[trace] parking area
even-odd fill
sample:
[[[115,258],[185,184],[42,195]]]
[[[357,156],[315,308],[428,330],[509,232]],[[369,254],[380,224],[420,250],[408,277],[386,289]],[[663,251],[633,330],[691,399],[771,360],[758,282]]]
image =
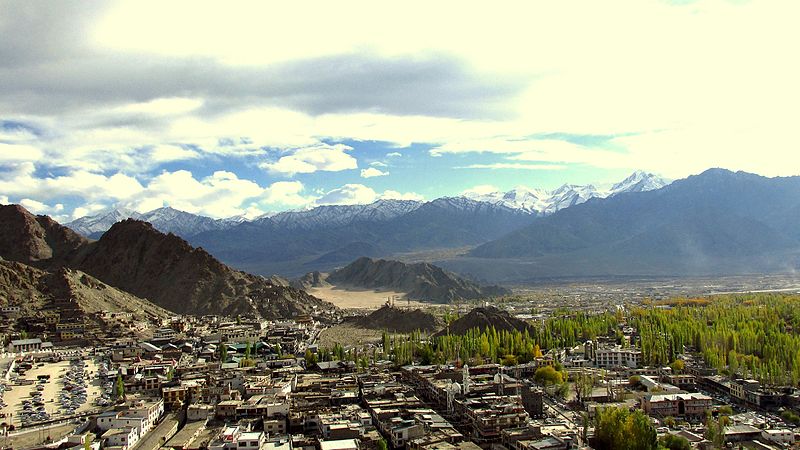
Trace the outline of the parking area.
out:
[[[47,362],[32,364],[18,376],[16,380],[5,382],[0,397],[0,412],[3,416],[0,420],[16,426],[29,425],[79,414],[97,408],[93,400],[101,395],[103,388],[98,377],[98,365],[92,360],[79,359],[74,361]]]

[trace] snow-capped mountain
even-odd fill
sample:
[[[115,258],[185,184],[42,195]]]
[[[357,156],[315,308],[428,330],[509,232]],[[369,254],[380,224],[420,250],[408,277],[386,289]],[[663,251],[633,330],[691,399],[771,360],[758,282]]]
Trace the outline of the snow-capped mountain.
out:
[[[522,210],[534,215],[541,216],[549,215],[567,207],[583,203],[592,198],[605,198],[628,192],[641,192],[659,189],[668,185],[669,181],[654,174],[641,171],[636,171],[624,180],[611,186],[607,189],[598,188],[593,185],[572,185],[566,184],[552,191],[521,186],[510,191],[485,193],[468,192],[463,195],[473,200],[506,206],[510,208]]]
[[[279,226],[291,229],[301,228],[309,229],[321,226],[344,226],[359,221],[387,221],[410,212],[418,208],[423,203],[410,200],[387,200],[382,199],[366,205],[325,205],[306,210],[294,211],[287,211],[267,216],[262,216],[256,222],[268,220]]]
[[[172,233],[185,238],[205,231],[225,229],[236,225],[241,222],[233,218],[229,219],[215,219],[182,211],[169,207],[163,207],[145,213],[141,213],[125,208],[119,208],[102,212],[96,215],[83,217],[64,225],[83,235],[92,238],[98,238],[115,223],[130,218],[146,221],[150,223],[158,230],[165,233]]]
[[[77,232],[91,238],[97,238],[118,221],[131,218],[147,221],[160,231],[188,238],[207,231],[227,230],[246,222],[288,230],[309,230],[321,227],[339,227],[359,222],[368,223],[387,222],[416,211],[424,205],[426,210],[472,212],[481,214],[510,212],[541,216],[545,216],[596,197],[604,198],[627,192],[639,192],[658,189],[670,183],[654,174],[637,171],[622,181],[606,189],[600,189],[592,185],[564,185],[552,191],[521,186],[506,192],[478,193],[471,192],[458,197],[444,197],[425,202],[406,200],[380,200],[364,205],[332,205],[318,206],[310,209],[267,213],[252,220],[239,216],[223,219],[215,219],[182,211],[169,207],[164,207],[144,213],[122,208],[105,211],[96,215],[84,217],[65,224]]]
[[[118,222],[129,218],[142,219],[142,214],[130,209],[122,208],[107,210],[95,215],[81,217],[65,225],[80,234],[92,238],[96,238],[110,228],[114,224]]]

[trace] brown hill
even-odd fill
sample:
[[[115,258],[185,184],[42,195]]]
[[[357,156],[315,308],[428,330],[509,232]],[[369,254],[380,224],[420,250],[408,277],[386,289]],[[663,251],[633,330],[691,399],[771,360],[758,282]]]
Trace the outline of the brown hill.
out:
[[[45,271],[20,263],[0,259],[0,306],[19,306],[26,315],[36,315],[49,309],[68,309],[73,312],[78,311],[88,315],[101,311],[133,313],[135,317],[165,318],[171,315],[167,310],[110,286],[82,272],[64,268],[60,268],[53,271]]]
[[[201,248],[194,248],[182,239],[172,234],[163,234],[146,222],[129,219],[117,223],[98,240],[83,247],[71,261],[71,265],[95,276],[103,281],[175,312],[191,314],[256,314],[266,318],[291,317],[300,314],[319,314],[334,307],[300,290],[277,283],[271,280],[231,269],[217,260]]]
[[[335,309],[332,305],[309,295],[304,291],[289,287],[276,281],[234,270],[224,265],[200,248],[194,248],[177,236],[161,233],[145,222],[130,220],[117,223],[97,241],[91,242],[45,216],[34,216],[19,205],[0,206],[0,257],[54,271],[63,266],[80,270],[110,285],[176,313],[195,314],[254,314],[266,318],[291,317],[300,314],[318,314]],[[9,286],[23,286],[26,280],[7,272]]]
[[[439,328],[441,324],[432,314],[424,312],[420,309],[408,310],[388,306],[384,306],[368,315],[358,319],[353,323],[358,327],[371,329],[384,330],[400,333],[409,333],[417,330],[427,332],[431,332]]]
[[[295,287],[299,289],[306,289],[323,287],[330,286],[330,283],[327,282],[327,274],[320,273],[319,271],[313,271],[315,272],[310,272],[299,278],[291,281],[291,286]]]
[[[514,330],[523,331],[531,327],[531,325],[524,321],[511,316],[507,311],[494,307],[477,307],[466,315],[454,321],[446,328],[436,333],[437,336],[447,334],[462,335],[473,329],[477,328],[483,330],[494,327],[498,331],[503,330],[510,331]]]
[[[420,263],[408,264],[398,261],[362,257],[345,267],[332,272],[326,280],[331,283],[338,286],[351,286],[372,289],[388,289],[405,292],[408,299],[433,301],[445,303],[456,300],[477,299],[495,296],[509,295],[511,291],[498,286],[482,286],[462,278],[437,266],[426,263]]]
[[[35,264],[40,266],[54,264],[60,262],[77,249],[89,241],[70,229],[60,225],[47,216],[35,216],[19,205],[0,205],[0,256],[8,260],[16,261],[28,264]]]

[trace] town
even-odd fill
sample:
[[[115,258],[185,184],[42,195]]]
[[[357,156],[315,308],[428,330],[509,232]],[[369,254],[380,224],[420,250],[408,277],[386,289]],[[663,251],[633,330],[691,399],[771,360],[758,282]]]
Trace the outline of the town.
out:
[[[194,316],[136,317],[129,313],[98,313],[89,320],[69,312],[63,319],[55,310],[41,311],[34,317],[20,317],[20,310],[6,307],[2,312],[7,345],[1,363],[2,448],[155,450],[160,448],[265,450],[270,449],[545,449],[624,448],[614,435],[622,429],[667,448],[720,448],[726,446],[766,449],[791,447],[795,443],[800,400],[790,373],[784,376],[731,356],[725,367],[709,363],[709,348],[684,344],[669,330],[653,341],[654,326],[644,326],[658,314],[691,314],[696,309],[714,307],[699,299],[607,306],[586,303],[584,312],[540,308],[533,315],[529,302],[516,299],[498,307],[476,307],[486,317],[502,317],[527,329],[475,328],[459,335],[457,322],[471,316],[468,307],[444,309],[449,321],[445,334],[383,333],[372,343],[338,342],[333,348],[320,347],[320,336],[342,320],[307,315],[271,321],[249,317]],[[747,308],[768,298],[713,300],[722,308]],[[389,302],[384,308],[400,315],[411,312]],[[642,429],[625,429],[641,417],[646,418]],[[25,332],[15,331],[18,323],[25,323]]]

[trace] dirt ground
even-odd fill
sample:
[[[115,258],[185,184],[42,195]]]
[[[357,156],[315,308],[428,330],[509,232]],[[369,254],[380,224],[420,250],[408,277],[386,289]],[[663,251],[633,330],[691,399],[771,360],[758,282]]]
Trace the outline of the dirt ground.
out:
[[[330,286],[325,287],[308,289],[309,293],[321,299],[328,301],[341,308],[346,309],[376,309],[384,305],[390,296],[397,296],[396,305],[409,306],[409,301],[402,299],[405,293],[393,291],[385,291],[363,290],[347,289]],[[411,300],[410,306],[415,307],[429,306],[430,305]]]
[[[42,396],[45,403],[45,410],[55,419],[60,418],[59,409],[58,394],[64,387],[62,378],[70,364],[69,360],[53,363],[46,363],[41,367],[35,366],[24,374],[24,378],[30,380],[36,380],[38,375],[50,374],[50,379],[44,386]],[[13,414],[13,424],[19,426],[21,423],[18,417],[22,409],[22,400],[31,397],[31,392],[36,390],[36,384],[26,385],[17,385],[9,382],[6,383],[7,389],[3,396],[3,400],[8,405],[0,411],[7,415],[4,420],[8,421],[9,414]],[[91,402],[100,395],[102,391],[100,380],[96,377],[97,371],[97,364],[92,360],[86,360],[85,372],[90,378],[87,382],[87,402],[80,406],[76,412],[81,413],[96,408]]]
[[[381,341],[382,335],[382,331],[359,328],[348,324],[340,324],[324,330],[321,333],[318,342],[321,348],[332,348],[337,343],[346,347],[349,346],[362,345],[370,343],[377,343]]]

